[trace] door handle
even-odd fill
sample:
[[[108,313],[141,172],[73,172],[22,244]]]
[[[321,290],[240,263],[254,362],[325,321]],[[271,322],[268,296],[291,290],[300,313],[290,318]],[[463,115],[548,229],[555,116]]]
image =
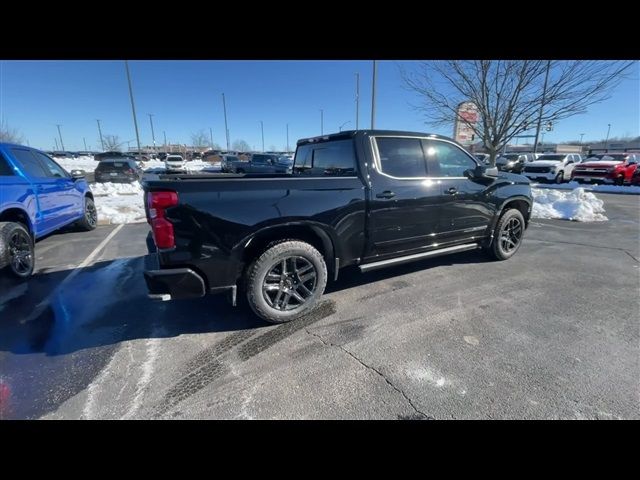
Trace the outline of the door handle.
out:
[[[457,193],[457,188],[455,187],[450,187],[450,188],[446,190],[446,193],[452,195]]]
[[[394,197],[395,195],[395,193],[387,190],[388,191],[386,191],[376,194],[376,198],[380,198],[389,199]]]

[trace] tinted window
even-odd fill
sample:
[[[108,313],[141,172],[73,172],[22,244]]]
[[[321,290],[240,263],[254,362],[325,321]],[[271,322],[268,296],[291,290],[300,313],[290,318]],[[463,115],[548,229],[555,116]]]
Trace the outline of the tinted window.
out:
[[[267,160],[271,160],[271,157],[267,155],[253,155],[252,160],[253,163],[265,164],[269,161]]]
[[[24,172],[31,177],[42,178],[47,176],[46,172],[43,167],[33,155],[31,151],[22,149],[11,149],[14,156],[18,161]]]
[[[431,165],[439,170],[435,176],[452,177],[464,177],[464,171],[475,168],[477,164],[463,151],[458,147],[452,144],[446,142],[430,140],[425,140],[423,143],[427,158]]]
[[[48,157],[38,152],[33,152],[34,155],[41,161],[45,168],[47,173],[47,177],[62,178],[67,178],[68,176],[64,169]]]
[[[337,175],[355,175],[356,171],[356,162],[353,144],[352,140],[340,140],[314,146],[313,153],[313,161],[311,170],[309,173],[315,175],[328,175],[332,176]]]
[[[14,176],[15,174],[8,162],[0,152],[0,176]]]
[[[427,177],[427,172],[425,159],[421,144],[419,139],[411,138],[398,138],[385,137],[381,138],[376,138],[382,172],[393,177],[404,178]]]
[[[300,171],[311,168],[312,160],[313,149],[313,145],[307,144],[298,148],[295,154],[294,163],[296,171],[300,170]]]

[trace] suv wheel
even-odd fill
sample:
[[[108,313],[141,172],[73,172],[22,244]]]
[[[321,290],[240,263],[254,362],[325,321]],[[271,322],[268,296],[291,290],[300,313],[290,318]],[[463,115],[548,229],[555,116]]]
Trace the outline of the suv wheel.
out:
[[[98,219],[97,215],[97,211],[93,200],[89,197],[85,197],[85,201],[84,214],[83,218],[77,222],[77,226],[84,231],[90,231],[96,228]]]
[[[556,176],[555,179],[555,183],[558,184],[563,183],[564,179],[564,173],[563,171],[559,171]]]
[[[525,227],[525,223],[524,218],[521,212],[514,207],[505,211],[500,218],[495,228],[493,241],[486,251],[497,260],[505,260],[514,255],[521,245]]]
[[[0,222],[0,267],[7,266],[13,275],[20,278],[28,278],[33,273],[35,261],[34,248],[34,242],[26,228],[22,224],[13,222]]]
[[[249,305],[258,316],[271,323],[283,323],[296,319],[309,312],[317,303],[324,291],[327,281],[327,269],[323,256],[310,244],[295,240],[282,240],[270,244],[262,254],[252,262],[247,271],[246,292]]]

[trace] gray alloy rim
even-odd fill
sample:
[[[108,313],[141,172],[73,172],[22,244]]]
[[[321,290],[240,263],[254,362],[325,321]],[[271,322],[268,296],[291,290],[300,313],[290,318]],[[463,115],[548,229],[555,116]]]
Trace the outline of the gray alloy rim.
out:
[[[13,232],[9,241],[9,247],[10,261],[13,271],[19,275],[25,275],[31,270],[33,262],[33,256],[31,252],[31,241],[28,235],[19,230],[14,232]]]
[[[506,222],[502,229],[500,236],[501,247],[505,253],[509,253],[517,248],[521,240],[522,234],[522,224],[518,218],[513,217]]]
[[[292,256],[278,261],[270,268],[263,281],[262,289],[264,298],[270,307],[280,311],[289,311],[302,307],[315,292],[317,284],[317,273],[313,264],[305,258],[300,256]]]
[[[95,206],[92,202],[87,202],[86,209],[86,219],[90,226],[95,226],[97,222],[97,212]]]

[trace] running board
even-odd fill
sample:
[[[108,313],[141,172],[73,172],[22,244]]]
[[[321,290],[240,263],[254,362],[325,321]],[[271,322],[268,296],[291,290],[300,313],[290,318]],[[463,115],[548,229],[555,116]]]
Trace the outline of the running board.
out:
[[[389,259],[361,265],[359,267],[362,273],[391,266],[407,263],[426,258],[432,258],[448,254],[478,249],[480,245],[476,243],[448,247],[436,250]]]

